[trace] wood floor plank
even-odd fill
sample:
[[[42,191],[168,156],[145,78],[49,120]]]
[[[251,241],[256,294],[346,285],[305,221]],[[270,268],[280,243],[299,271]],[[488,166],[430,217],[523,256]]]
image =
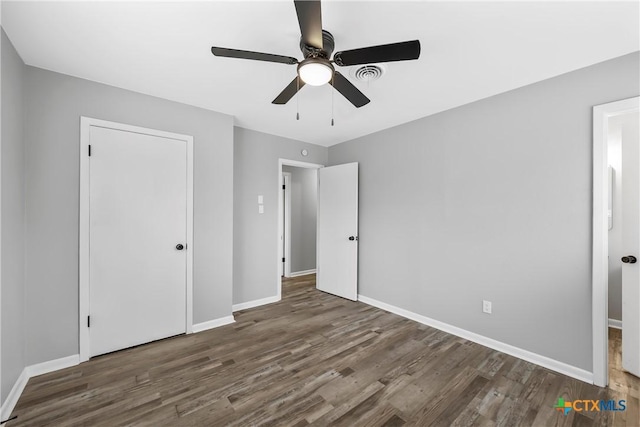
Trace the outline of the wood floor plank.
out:
[[[306,426],[427,426],[627,426],[640,427],[639,403],[640,380],[620,369],[620,332],[610,331],[611,387],[599,388],[371,306],[316,291],[314,274],[283,281],[283,301],[234,313],[236,323],[195,334],[179,336],[101,356],[80,365],[30,379],[13,413],[19,417],[7,423],[7,427],[56,425],[67,426]],[[626,412],[574,412],[564,415],[553,407],[557,399],[627,400]]]

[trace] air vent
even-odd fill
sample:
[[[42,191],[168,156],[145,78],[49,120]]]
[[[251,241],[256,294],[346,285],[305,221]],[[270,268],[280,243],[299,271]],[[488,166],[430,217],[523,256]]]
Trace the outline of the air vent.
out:
[[[367,82],[373,81],[379,79],[383,75],[385,71],[383,67],[379,65],[364,65],[353,70],[352,74],[354,78],[360,81]]]

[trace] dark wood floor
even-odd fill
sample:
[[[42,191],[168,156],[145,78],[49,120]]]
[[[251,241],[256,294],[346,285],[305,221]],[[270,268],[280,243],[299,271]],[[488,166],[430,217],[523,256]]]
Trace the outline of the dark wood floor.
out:
[[[624,371],[622,368],[621,330],[610,328],[609,331],[609,391],[612,395],[623,396],[617,399],[626,399],[633,403],[631,410],[627,415],[625,419],[627,425],[640,426],[640,415],[638,402],[640,398],[640,378],[634,376]],[[625,425],[622,421],[618,425]]]
[[[611,389],[598,388],[373,307],[324,294],[315,289],[314,275],[285,281],[282,302],[236,313],[236,323],[201,333],[177,337],[96,358],[81,365],[31,379],[14,411],[18,418],[7,426],[80,425],[100,426],[139,425],[155,426],[342,425],[346,426],[455,425],[517,426],[598,425],[639,426],[638,379],[622,372],[613,373]],[[626,399],[626,412],[571,412],[566,416],[552,408],[559,396],[568,399]]]

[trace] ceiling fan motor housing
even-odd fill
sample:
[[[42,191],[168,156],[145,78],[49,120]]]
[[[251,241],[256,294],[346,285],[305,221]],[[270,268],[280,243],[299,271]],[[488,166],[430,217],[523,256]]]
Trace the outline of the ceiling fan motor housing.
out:
[[[322,30],[323,42],[323,48],[321,49],[312,46],[306,45],[303,41],[302,36],[300,42],[300,48],[303,54],[304,58],[315,57],[321,57],[326,59],[330,59],[335,47],[335,43],[333,35],[326,30]]]

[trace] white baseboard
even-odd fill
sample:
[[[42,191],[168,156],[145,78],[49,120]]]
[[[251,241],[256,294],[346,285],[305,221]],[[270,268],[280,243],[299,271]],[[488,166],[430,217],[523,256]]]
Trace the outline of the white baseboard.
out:
[[[541,366],[546,368],[582,381],[593,384],[593,373],[577,367],[507,344],[430,318],[409,311],[362,295],[358,295],[358,300],[364,303],[390,312],[432,327],[493,349]]]
[[[306,270],[295,272],[290,273],[289,278],[292,278],[316,273],[316,269],[309,269],[311,270]]]
[[[0,416],[1,420],[6,420],[11,414],[30,378],[62,369],[78,365],[79,363],[79,354],[61,358],[25,367],[15,383],[0,410]]]
[[[235,322],[233,315],[232,315],[221,318],[212,320],[205,322],[194,324],[192,328],[192,332],[195,333],[200,332],[211,329],[230,324]]]
[[[280,297],[276,295],[276,296],[269,297],[237,304],[232,305],[232,311],[234,312],[264,305],[274,303],[280,301]]]
[[[622,330],[622,321],[620,320],[613,319],[609,318],[608,321],[608,326],[611,328],[613,328]]]
[[[26,368],[28,373],[29,378],[74,366],[80,364],[79,355],[70,356],[45,362],[29,366]]]
[[[0,416],[1,420],[5,420],[9,418],[23,391],[29,379],[27,371],[28,368],[24,368],[20,375],[14,384],[10,392],[2,405],[0,412]]]

